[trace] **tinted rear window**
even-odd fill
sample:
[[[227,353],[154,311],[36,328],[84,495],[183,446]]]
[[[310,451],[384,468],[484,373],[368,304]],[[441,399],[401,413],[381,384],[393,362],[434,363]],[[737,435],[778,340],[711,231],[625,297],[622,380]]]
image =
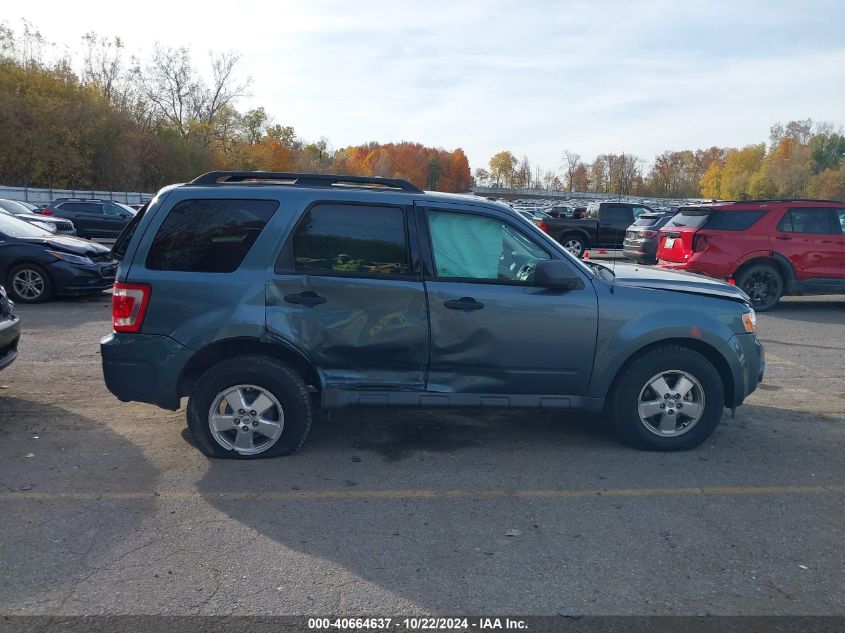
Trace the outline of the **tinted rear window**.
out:
[[[147,257],[146,264],[148,269],[198,272],[232,272],[240,266],[244,258],[280,204],[274,200],[186,200],[175,205],[165,219],[154,240]]]
[[[681,210],[665,225],[669,228],[676,227],[683,227],[698,228],[704,225],[710,214],[710,210],[702,209],[688,209]]]
[[[654,216],[640,215],[633,224],[635,226],[652,226],[658,222],[662,216]]]

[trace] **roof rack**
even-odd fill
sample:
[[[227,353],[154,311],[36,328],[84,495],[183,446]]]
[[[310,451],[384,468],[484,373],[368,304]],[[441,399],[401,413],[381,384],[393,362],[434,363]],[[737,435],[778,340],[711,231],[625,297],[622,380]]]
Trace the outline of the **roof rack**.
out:
[[[399,190],[407,192],[423,193],[423,191],[408,181],[400,179],[345,175],[252,171],[212,171],[198,177],[187,184],[196,185],[235,184],[278,184],[300,186],[358,186]]]

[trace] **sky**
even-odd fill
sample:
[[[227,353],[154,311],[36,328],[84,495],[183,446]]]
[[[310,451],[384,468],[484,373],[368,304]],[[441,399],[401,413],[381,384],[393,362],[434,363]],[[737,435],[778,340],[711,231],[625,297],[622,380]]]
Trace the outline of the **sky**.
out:
[[[549,170],[559,170],[565,148],[590,161],[601,152],[632,153],[648,161],[666,149],[745,145],[766,140],[774,122],[808,118],[845,125],[845,2],[841,0],[717,0],[539,1],[477,0],[383,2],[319,0],[256,2],[162,2],[155,0],[134,3],[30,1],[5,7],[0,19],[16,29],[25,17],[51,42],[79,50],[81,34],[120,35],[128,52],[146,56],[157,41],[164,46],[189,46],[197,67],[206,64],[209,50],[240,52],[239,75],[252,77],[250,96],[238,102],[241,110],[262,105],[278,124],[291,125],[307,142],[326,136],[334,148],[373,141],[392,142],[406,140],[449,149],[464,148],[472,167],[486,167],[491,155],[504,148]]]

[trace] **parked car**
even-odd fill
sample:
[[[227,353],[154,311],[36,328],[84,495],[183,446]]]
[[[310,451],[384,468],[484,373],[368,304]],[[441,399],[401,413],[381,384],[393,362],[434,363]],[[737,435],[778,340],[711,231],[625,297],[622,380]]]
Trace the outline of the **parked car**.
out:
[[[41,215],[69,219],[74,223],[78,236],[86,238],[116,238],[134,215],[134,211],[117,203],[110,201],[91,199],[60,198],[55,200],[46,207],[40,210]]]
[[[626,231],[623,247],[623,255],[627,258],[641,264],[655,264],[657,260],[657,253],[659,230],[674,216],[674,212],[647,212],[640,215]]]
[[[845,202],[809,200],[755,200],[684,207],[660,231],[658,254],[659,264],[663,268],[696,272],[735,283],[750,296],[755,310],[767,310],[775,306],[783,295],[845,293]]]
[[[583,257],[585,251],[590,248],[606,248],[617,249],[622,247],[626,230],[640,214],[654,210],[644,205],[618,202],[592,202],[587,205],[586,217],[582,219],[561,218],[544,222],[541,228],[552,236],[576,257]]]
[[[6,368],[16,359],[20,334],[20,323],[18,318],[14,315],[13,310],[14,305],[8,298],[5,289],[0,284],[0,370]]]
[[[545,211],[551,217],[555,219],[564,218],[569,218],[573,217],[574,208],[562,205],[554,205],[546,208]]]
[[[56,234],[69,235],[76,235],[75,227],[71,221],[61,218],[46,217],[33,212],[21,203],[16,201],[0,199],[0,212],[4,212]]]
[[[625,440],[644,449],[676,450],[694,447],[711,435],[725,407],[736,408],[756,387],[764,371],[763,350],[754,333],[755,315],[741,289],[704,277],[621,264],[615,269],[583,264],[541,230],[517,217],[508,206],[465,196],[423,191],[406,181],[366,177],[249,172],[210,172],[189,183],[163,188],[117,240],[112,252],[121,260],[112,303],[113,332],[100,342],[106,387],[121,400],[148,402],[174,411],[188,395],[187,423],[198,448],[208,456],[246,458],[293,453],[306,440],[314,407],[329,409],[351,406],[434,407],[547,407],[605,413]]]
[[[38,303],[46,301],[55,295],[75,295],[101,292],[113,285],[117,265],[106,247],[80,238],[56,235],[9,215],[1,214],[0,219],[0,280],[3,280],[8,293],[15,301],[23,303]]]

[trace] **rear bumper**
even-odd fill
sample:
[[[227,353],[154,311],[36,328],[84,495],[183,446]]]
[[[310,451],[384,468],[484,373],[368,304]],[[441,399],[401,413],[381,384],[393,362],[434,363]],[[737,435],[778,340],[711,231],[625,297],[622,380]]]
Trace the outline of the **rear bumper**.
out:
[[[657,248],[656,244],[640,243],[642,244],[632,243],[627,243],[623,245],[623,255],[629,259],[639,263],[653,264],[657,262],[656,253]]]
[[[754,334],[740,334],[732,337],[728,342],[726,350],[732,359],[730,363],[734,387],[734,395],[731,402],[726,402],[727,407],[731,408],[741,405],[747,396],[754,392],[759,384],[763,379],[765,371],[765,350]]]
[[[13,316],[11,317],[4,317],[0,322],[0,370],[10,365],[16,359],[18,351],[18,345],[20,337],[20,320]]]
[[[190,349],[165,336],[134,334],[118,334],[112,333],[101,340],[100,345],[105,383],[110,392],[122,401],[135,401],[153,404],[166,409],[175,410],[179,408],[180,401],[179,384],[182,370],[193,353]]]

